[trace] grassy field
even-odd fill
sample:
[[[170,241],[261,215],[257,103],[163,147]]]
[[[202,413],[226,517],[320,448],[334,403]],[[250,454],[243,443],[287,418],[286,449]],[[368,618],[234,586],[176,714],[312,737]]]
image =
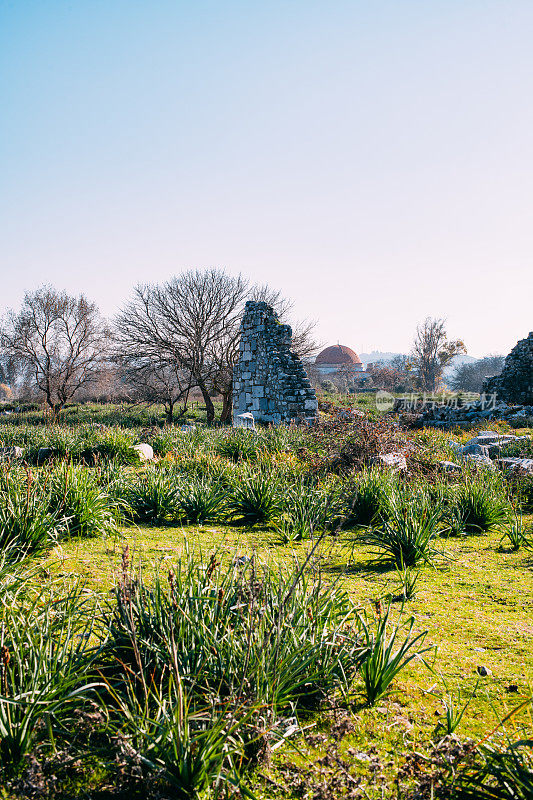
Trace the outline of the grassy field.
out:
[[[395,683],[389,695],[372,708],[366,708],[356,682],[350,699],[302,719],[305,734],[294,737],[261,768],[253,781],[259,797],[281,797],[292,790],[297,798],[304,789],[311,796],[329,796],[323,786],[343,772],[334,758],[340,758],[349,773],[361,780],[369,797],[396,797],[395,779],[408,754],[420,751],[428,756],[434,743],[443,735],[442,722],[446,710],[442,702],[451,695],[460,706],[472,699],[455,733],[479,741],[521,701],[530,696],[533,679],[533,553],[524,549],[513,553],[501,546],[498,531],[483,536],[442,540],[434,567],[422,567],[414,600],[393,603],[394,617],[414,617],[416,632],[427,631],[427,640],[436,650],[426,655],[428,666],[418,661],[408,666]],[[309,543],[298,546],[282,545],[270,529],[241,530],[233,528],[210,526],[203,527],[126,529],[114,539],[63,542],[41,565],[60,578],[80,575],[86,585],[97,592],[108,593],[120,575],[122,550],[128,545],[134,562],[149,574],[156,568],[163,572],[189,549],[206,565],[214,552],[223,561],[247,555],[281,570],[303,563],[310,548]],[[357,533],[348,532],[331,541],[322,541],[308,568],[322,573],[325,584],[341,583],[359,606],[373,613],[378,599],[385,605],[398,591],[398,575],[392,567],[372,564],[373,552],[358,543]],[[485,667],[490,674],[480,678],[477,667]],[[354,787],[346,776],[344,791]]]
[[[178,429],[152,433],[156,463],[135,465],[128,449],[143,429],[99,430],[96,437],[82,425],[70,426],[68,435],[46,428],[32,439],[31,424],[19,426],[19,439],[33,459],[38,447],[55,436],[56,454],[47,465],[6,466],[2,473],[3,543],[8,546],[9,496],[27,509],[18,521],[19,547],[38,515],[51,514],[49,532],[31,527],[32,549],[23,561],[4,563],[0,653],[0,743],[4,797],[55,797],[64,798],[252,796],[259,798],[429,798],[434,797],[527,798],[532,779],[531,762],[519,794],[451,794],[455,764],[471,765],[473,744],[483,743],[499,750],[533,732],[530,699],[533,682],[533,553],[526,539],[533,523],[531,486],[478,472],[448,478],[439,474],[438,460],[452,458],[448,433],[428,430],[408,433],[380,420],[341,426],[326,419],[317,431],[266,431],[253,438],[217,429],[184,435]],[[239,675],[225,699],[204,686],[183,673],[171,707],[180,709],[181,679],[186,680],[192,733],[207,730],[200,718],[208,699],[218,715],[224,707],[219,777],[186,791],[176,783],[177,755],[169,766],[172,735],[151,768],[137,757],[155,746],[153,721],[139,715],[139,694],[162,714],[158,686],[172,691],[173,664],[164,666],[157,685],[150,659],[163,642],[169,613],[185,642],[196,624],[179,615],[204,592],[221,614],[235,614],[228,595],[247,590],[248,644],[271,612],[287,626],[272,655],[265,643],[265,657],[277,659],[277,648],[290,647],[282,661],[250,672],[252,657],[246,647],[240,663],[224,666],[224,680]],[[23,671],[28,649],[53,642],[49,665],[66,675],[68,660],[54,662],[59,643],[71,639],[98,651],[74,677],[104,678],[104,687],[73,701],[54,706],[48,695],[28,712],[35,730],[20,762],[11,770],[14,710],[28,709]],[[414,658],[399,668],[389,686],[371,702],[365,681],[370,655],[379,656],[395,633],[390,655],[411,641]],[[433,526],[428,545],[407,569],[382,544],[390,534],[413,526],[418,537],[422,520]],[[130,649],[143,651],[144,677],[108,628],[121,604],[137,621]],[[408,473],[399,478],[367,470],[376,446],[399,447],[406,453]],[[321,629],[322,642],[301,674],[316,672],[309,699],[297,689],[298,654]],[[460,530],[449,527],[466,495],[485,506],[486,525],[470,530],[463,513]],[[295,685],[279,702],[268,698],[286,670],[293,670]],[[380,511],[369,524],[361,525],[364,503],[378,491]],[[514,520],[527,535],[516,550],[504,535]],[[173,583],[178,580],[185,569],[182,600],[172,611]],[[347,675],[325,680],[327,670],[337,666],[336,647]],[[314,592],[331,601],[333,611],[306,602]],[[227,737],[228,718],[243,718],[246,732],[239,730]],[[303,626],[302,645],[291,645],[292,625]],[[158,612],[145,629],[142,616],[153,601]],[[231,783],[227,757],[234,745],[233,765],[240,779]],[[322,647],[330,653],[329,665],[315,666]],[[216,639],[208,647],[226,658],[223,640]],[[263,670],[271,683],[267,693],[256,684]],[[237,637],[239,627],[230,621],[223,638]],[[357,652],[358,665],[344,648],[343,637]],[[96,455],[95,466],[87,466],[88,443]],[[171,631],[166,658],[173,659],[174,637]],[[207,517],[203,524],[189,524],[191,514]],[[473,433],[456,431],[453,438],[465,441]],[[16,653],[23,653],[18,671],[13,667]],[[205,744],[195,739],[188,756]],[[329,621],[322,631],[319,614]],[[249,739],[249,728],[262,733]]]

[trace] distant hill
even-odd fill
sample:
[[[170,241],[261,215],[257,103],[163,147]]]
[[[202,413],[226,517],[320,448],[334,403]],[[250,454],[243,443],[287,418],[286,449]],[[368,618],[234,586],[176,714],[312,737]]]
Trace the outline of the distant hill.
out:
[[[369,363],[373,363],[379,361],[389,361],[401,354],[396,352],[391,352],[373,351],[370,353],[359,353],[359,357],[365,366]]]

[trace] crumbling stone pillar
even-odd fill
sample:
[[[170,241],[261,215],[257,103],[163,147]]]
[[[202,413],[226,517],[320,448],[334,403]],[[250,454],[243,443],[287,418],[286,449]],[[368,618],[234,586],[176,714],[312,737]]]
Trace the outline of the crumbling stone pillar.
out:
[[[291,351],[292,331],[290,326],[281,324],[274,309],[264,302],[247,301],[242,321],[239,360],[234,369],[233,382],[233,409],[234,421],[239,414],[250,412],[258,422],[271,423],[306,422],[315,422],[318,412],[317,400],[300,358]]]
[[[505,360],[504,366],[501,374],[487,380],[482,390],[491,394],[496,393],[499,400],[522,405],[533,405],[533,332],[530,332],[528,337],[519,341]]]

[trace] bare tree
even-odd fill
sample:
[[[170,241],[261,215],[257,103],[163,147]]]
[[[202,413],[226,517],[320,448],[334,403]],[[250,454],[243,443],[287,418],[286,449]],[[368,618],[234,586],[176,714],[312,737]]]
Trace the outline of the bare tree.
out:
[[[189,394],[191,389],[192,377],[189,371],[180,369],[176,363],[169,363],[162,358],[124,356],[119,359],[122,376],[130,392],[131,399],[150,405],[160,402],[163,406],[167,423],[171,425],[174,421],[175,406],[180,403],[178,417],[182,416],[187,412]]]
[[[501,374],[506,357],[499,355],[492,355],[475,361],[471,363],[462,364],[456,368],[449,382],[451,388],[458,391],[481,392],[485,378]]]
[[[95,304],[90,303],[83,295],[72,297],[49,286],[44,286],[36,291],[25,294],[21,310],[17,313],[9,312],[3,322],[0,339],[5,354],[10,361],[26,378],[31,380],[38,393],[43,395],[55,418],[68,401],[72,399],[81,388],[91,381],[105,360],[109,331]]]
[[[460,340],[449,340],[447,334],[445,326],[445,320],[427,317],[422,324],[417,327],[416,335],[411,355],[411,360],[421,386],[424,390],[432,392],[436,390],[442,379],[444,369],[457,355],[466,353],[465,344]]]
[[[222,422],[231,414],[232,371],[237,348],[242,310],[247,291],[247,281],[240,276],[233,277],[221,270],[211,269],[206,271],[192,270],[184,272],[161,285],[137,286],[132,299],[116,319],[118,346],[133,355],[137,354],[164,363],[190,375],[190,387],[198,387],[204,400],[208,422],[213,422],[215,415],[212,394],[221,393],[223,398]]]

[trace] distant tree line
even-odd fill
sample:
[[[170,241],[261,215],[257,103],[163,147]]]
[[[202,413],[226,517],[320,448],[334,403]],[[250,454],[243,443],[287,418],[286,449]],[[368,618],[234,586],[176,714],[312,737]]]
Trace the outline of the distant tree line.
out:
[[[294,304],[269,285],[252,285],[242,276],[233,276],[219,269],[185,271],[163,283],[138,285],[115,318],[108,323],[86,296],[73,297],[48,285],[26,294],[19,312],[7,312],[0,327],[0,399],[16,392],[18,396],[36,398],[46,403],[55,418],[71,400],[97,398],[163,405],[168,423],[186,413],[192,396],[201,397],[210,423],[215,420],[214,398],[221,399],[220,423],[231,419],[233,367],[238,356],[240,323],[246,299],[264,300],[274,307],[283,323],[289,321]],[[364,377],[342,368],[325,383],[309,361],[317,349],[314,322],[297,322],[293,332],[293,349],[307,362],[311,380],[322,388],[344,392],[373,387],[393,392],[424,391],[433,392],[442,386],[444,371],[466,348],[462,341],[448,338],[444,319],[427,318],[417,329],[410,354],[370,365]],[[501,372],[503,357],[491,356],[458,367],[448,384],[453,389],[480,392],[484,378]]]
[[[19,395],[36,397],[45,402],[55,418],[71,400],[93,396],[163,404],[168,423],[186,412],[191,394],[196,392],[203,398],[209,423],[215,420],[214,396],[222,399],[221,423],[231,417],[232,382],[233,366],[238,355],[239,327],[246,299],[264,300],[274,306],[282,322],[288,322],[294,304],[269,286],[252,285],[242,276],[232,276],[219,269],[186,271],[161,284],[139,285],[113,321],[109,322],[102,318],[96,306],[83,295],[75,298],[48,286],[26,293],[20,311],[5,314],[0,330],[0,383],[10,390],[15,386]],[[307,321],[294,325],[293,348],[305,359],[315,353],[314,323]]]

